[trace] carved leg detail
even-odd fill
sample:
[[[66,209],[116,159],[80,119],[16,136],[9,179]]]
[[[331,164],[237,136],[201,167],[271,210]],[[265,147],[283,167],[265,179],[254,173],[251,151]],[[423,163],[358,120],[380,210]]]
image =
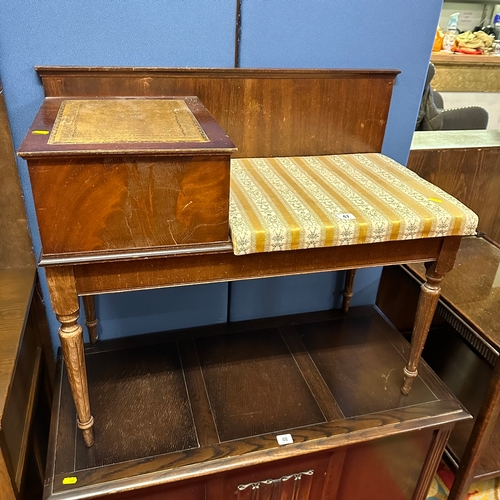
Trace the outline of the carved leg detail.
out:
[[[88,296],[84,296],[83,301],[86,321],[85,322],[89,333],[89,337],[92,344],[96,343],[98,339],[97,328],[98,321],[96,317],[95,308],[95,297],[92,295]]]
[[[435,271],[435,264],[431,264],[427,269],[426,277],[427,281],[422,285],[419,298],[415,320],[412,336],[410,353],[408,362],[404,370],[404,382],[401,390],[403,394],[409,394],[413,381],[418,374],[418,365],[420,358],[439,299],[441,292],[441,285],[444,275],[440,274]]]
[[[61,325],[59,332],[65,362],[77,412],[78,417],[77,422],[78,426],[82,431],[85,444],[88,448],[94,444],[93,429],[92,429],[94,422],[90,410],[87,379],[84,354],[83,337],[82,327],[77,322],[79,312],[77,311],[70,315],[57,315],[57,319],[60,321]]]
[[[350,302],[353,295],[353,289],[354,281],[356,273],[356,269],[346,270],[345,285],[343,293],[343,301],[342,308],[344,313],[348,312],[350,306]]]

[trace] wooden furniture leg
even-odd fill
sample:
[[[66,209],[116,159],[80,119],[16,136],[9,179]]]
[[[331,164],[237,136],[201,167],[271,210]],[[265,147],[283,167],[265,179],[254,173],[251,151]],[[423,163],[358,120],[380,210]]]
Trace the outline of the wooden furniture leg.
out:
[[[435,435],[422,471],[414,493],[413,500],[426,500],[429,492],[430,486],[442,457],[444,451],[453,427],[454,426],[446,426],[436,431]]]
[[[463,455],[460,461],[460,466],[457,472],[448,500],[465,500],[469,487],[473,480],[478,463],[494,428],[500,411],[500,360],[497,359],[483,403],[474,424],[472,432]]]
[[[441,282],[445,276],[435,271],[436,263],[425,264],[427,269],[426,276],[426,282],[422,285],[419,297],[412,336],[410,353],[408,362],[404,370],[404,382],[401,390],[403,394],[409,394],[413,381],[418,374],[417,368],[421,355],[438,302],[441,291]]]
[[[95,308],[95,296],[91,295],[87,296],[83,296],[83,302],[85,314],[85,323],[87,327],[89,333],[89,337],[92,344],[96,343],[98,339],[97,328],[98,321],[96,317]]]
[[[59,335],[65,363],[77,413],[77,425],[82,431],[85,444],[88,448],[94,444],[93,429],[94,421],[90,411],[90,406],[84,352],[83,335],[82,327],[77,322],[79,315],[79,305],[74,276],[72,267],[61,267],[47,267],[46,272],[50,293],[52,306],[58,320],[61,324]]]
[[[343,292],[343,298],[342,309],[344,313],[347,313],[349,309],[351,300],[353,295],[353,289],[354,281],[357,269],[346,270],[345,284]]]
[[[410,353],[407,365],[404,369],[404,381],[401,390],[404,395],[410,392],[413,381],[418,373],[417,368],[421,355],[438,302],[441,292],[441,283],[445,275],[453,268],[461,241],[461,237],[457,238],[449,238],[444,241],[438,259],[434,262],[430,262],[426,264],[426,282],[422,285],[418,302],[414,325],[412,335]]]

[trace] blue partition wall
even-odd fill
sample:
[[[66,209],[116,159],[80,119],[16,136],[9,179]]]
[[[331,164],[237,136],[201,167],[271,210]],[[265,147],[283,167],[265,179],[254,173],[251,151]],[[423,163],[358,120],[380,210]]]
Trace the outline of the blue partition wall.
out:
[[[43,99],[43,91],[33,67],[38,65],[231,67],[234,63],[236,0],[88,0],[82,3],[71,0],[2,0],[0,16],[0,70],[15,146],[19,145]],[[246,67],[398,68],[402,71],[396,82],[383,152],[404,163],[407,158],[433,39],[441,7],[441,0],[361,0],[350,2],[338,0],[241,0],[240,65]],[[322,309],[337,305],[342,272],[335,275],[328,273],[323,275],[263,280],[242,283],[209,285],[103,296],[98,299],[98,311],[105,338],[226,321],[228,317],[233,320]],[[25,161],[19,160],[19,171],[24,193],[35,254],[40,253],[40,241]],[[373,303],[379,271],[361,271],[356,284],[353,304]],[[48,306],[49,321],[55,345],[57,345],[57,322]],[[41,271],[43,293],[48,300],[46,283]]]

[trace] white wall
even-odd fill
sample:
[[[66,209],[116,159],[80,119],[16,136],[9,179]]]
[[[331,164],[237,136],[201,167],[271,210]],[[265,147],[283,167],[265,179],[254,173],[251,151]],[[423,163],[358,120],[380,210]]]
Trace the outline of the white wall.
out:
[[[482,18],[484,8],[484,4],[451,2],[444,2],[439,21],[439,25],[445,32],[447,27],[450,15],[456,12],[460,12],[461,14],[459,18],[458,29],[462,31],[471,30],[485,21]],[[486,24],[490,23],[491,19],[487,19]]]

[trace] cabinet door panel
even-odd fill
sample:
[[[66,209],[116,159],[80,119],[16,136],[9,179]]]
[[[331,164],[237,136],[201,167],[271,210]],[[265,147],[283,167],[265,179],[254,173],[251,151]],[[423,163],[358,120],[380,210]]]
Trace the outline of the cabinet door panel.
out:
[[[194,481],[188,482],[177,485],[174,484],[159,486],[127,492],[116,496],[116,500],[202,500],[206,500],[206,490],[204,482],[199,481],[193,482]]]
[[[276,479],[267,479],[262,481],[238,485],[235,494],[235,500],[309,500],[315,470],[311,469],[310,470],[280,477]]]
[[[269,464],[265,464],[226,474],[223,478],[223,498],[212,498],[208,500],[318,500],[322,499],[322,492],[331,452],[306,456],[288,460],[282,460]]]

